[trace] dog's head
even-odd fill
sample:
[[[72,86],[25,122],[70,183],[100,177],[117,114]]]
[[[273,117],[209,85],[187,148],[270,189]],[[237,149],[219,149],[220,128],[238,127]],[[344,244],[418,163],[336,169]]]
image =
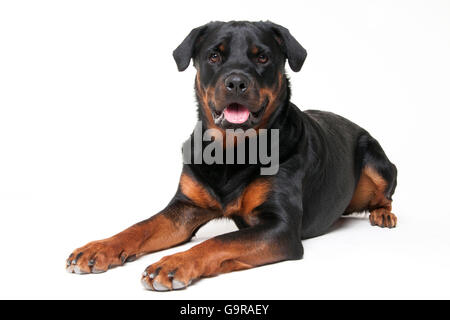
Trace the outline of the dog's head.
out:
[[[262,128],[266,126],[269,120],[288,97],[288,84],[284,70],[286,58],[292,70],[296,72],[300,70],[306,57],[306,51],[296,40],[285,27],[269,22],[233,22],[212,22],[203,26],[193,29],[173,54],[179,70],[184,71],[189,65],[191,57],[197,70],[195,86],[201,120],[206,122],[207,126],[224,129],[231,128]]]

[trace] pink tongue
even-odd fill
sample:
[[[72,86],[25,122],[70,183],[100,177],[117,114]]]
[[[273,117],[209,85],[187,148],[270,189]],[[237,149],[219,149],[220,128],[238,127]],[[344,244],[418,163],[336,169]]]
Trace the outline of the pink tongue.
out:
[[[232,104],[226,108],[224,112],[224,113],[226,120],[232,123],[240,124],[246,122],[248,118],[250,113],[248,109],[245,107],[241,105],[237,104]]]

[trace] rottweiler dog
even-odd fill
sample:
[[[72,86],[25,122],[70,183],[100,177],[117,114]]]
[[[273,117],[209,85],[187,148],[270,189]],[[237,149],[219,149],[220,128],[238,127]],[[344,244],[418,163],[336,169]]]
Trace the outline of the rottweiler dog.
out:
[[[196,70],[195,89],[198,105],[198,115],[204,131],[213,129],[221,134],[231,129],[253,130],[254,135],[259,136],[263,130],[278,130],[278,160],[276,174],[262,175],[261,168],[268,164],[260,161],[235,163],[202,163],[185,161],[176,194],[164,210],[110,238],[92,242],[74,251],[67,261],[67,271],[74,273],[100,273],[146,254],[175,246],[189,241],[200,227],[214,219],[226,217],[233,220],[239,230],[212,238],[186,251],[165,257],[147,268],[141,278],[144,287],[151,290],[162,291],[185,288],[194,280],[201,278],[286,260],[300,259],[304,255],[301,240],[325,234],[341,216],[355,212],[370,211],[370,224],[382,227],[394,228],[398,220],[391,210],[392,196],[396,186],[397,169],[388,159],[380,145],[368,132],[350,121],[333,113],[318,111],[302,111],[290,101],[290,85],[285,73],[286,59],[292,71],[299,72],[307,55],[306,51],[285,27],[269,22],[231,21],[227,22],[212,22],[194,29],[189,34],[173,53],[179,71],[186,70],[192,58]],[[247,151],[250,136],[242,140],[226,141],[224,148],[226,152],[234,150],[244,143]],[[207,142],[202,141],[200,152],[207,147]]]

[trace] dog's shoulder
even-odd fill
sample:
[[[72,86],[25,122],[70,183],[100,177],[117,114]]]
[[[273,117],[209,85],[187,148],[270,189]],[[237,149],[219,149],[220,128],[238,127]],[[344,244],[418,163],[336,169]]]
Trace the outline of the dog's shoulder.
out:
[[[363,128],[346,118],[332,112],[317,110],[306,110],[303,112],[306,116],[306,117],[315,123],[323,130],[327,133],[338,136],[345,135],[358,136],[362,133],[366,132]]]

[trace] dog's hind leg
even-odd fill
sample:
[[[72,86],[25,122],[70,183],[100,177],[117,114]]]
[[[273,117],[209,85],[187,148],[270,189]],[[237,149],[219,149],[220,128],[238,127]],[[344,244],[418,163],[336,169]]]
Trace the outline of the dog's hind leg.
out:
[[[364,134],[359,138],[357,150],[357,159],[358,171],[360,168],[360,177],[351,201],[346,210],[346,213],[366,211],[370,211],[370,224],[382,227],[394,228],[397,224],[397,217],[391,212],[392,208],[392,196],[395,190],[397,182],[397,169],[389,160],[378,142],[368,134]]]

